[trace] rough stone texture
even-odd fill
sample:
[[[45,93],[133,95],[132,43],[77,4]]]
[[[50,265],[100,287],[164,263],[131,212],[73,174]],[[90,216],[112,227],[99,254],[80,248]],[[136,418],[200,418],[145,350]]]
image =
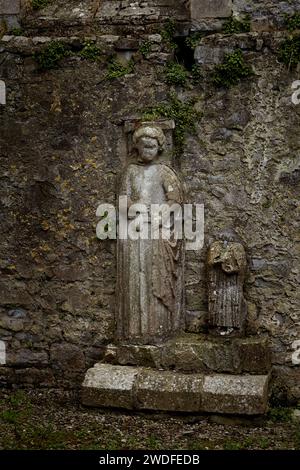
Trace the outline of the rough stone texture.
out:
[[[239,376],[235,377],[226,375],[217,375],[213,376],[206,376],[204,379],[202,409],[207,412],[212,412],[228,414],[239,414],[252,415],[265,413],[267,409],[268,389],[268,376]]]
[[[200,20],[204,18],[219,18],[231,16],[232,12],[232,0],[190,0],[189,3],[190,3],[191,19],[194,20]]]
[[[20,0],[0,0],[0,15],[10,15],[19,14],[20,10]]]
[[[201,397],[203,377],[200,375],[191,375],[177,374],[173,372],[145,371],[139,375],[136,387],[137,391],[137,408],[142,409],[168,411],[175,411],[196,412],[201,409]]]
[[[225,54],[232,52],[232,50],[218,47],[212,47],[204,45],[200,45],[195,48],[195,52],[194,57],[196,62],[200,65],[214,65],[218,64],[222,62],[225,56]]]
[[[235,339],[215,338],[207,337],[207,335],[197,335],[187,334],[187,335],[171,340],[158,346],[136,345],[121,345],[115,346],[111,345],[107,346],[104,356],[104,361],[112,364],[129,365],[144,367],[150,367],[159,369],[183,371],[187,373],[196,372],[219,372],[235,374],[247,373],[256,374],[268,374],[271,368],[271,363],[269,342],[266,337],[234,338]]]
[[[113,366],[108,365],[96,364],[93,368],[88,370],[85,377],[82,388],[82,403],[88,406],[113,407],[129,409],[133,409],[133,389],[138,370],[133,368]]]
[[[5,343],[8,356],[19,361],[24,351],[47,354],[50,363],[22,368],[13,363],[0,369],[1,384],[78,386],[85,371],[102,358],[106,345],[112,341],[114,330],[116,247],[114,241],[100,242],[95,238],[96,210],[99,202],[115,202],[117,175],[126,156],[126,142],[123,131],[123,123],[150,105],[160,103],[167,98],[170,87],[163,80],[163,67],[172,55],[163,47],[159,33],[163,22],[170,14],[170,8],[158,19],[137,17],[129,24],[127,19],[120,23],[118,18],[93,20],[92,12],[85,13],[91,2],[59,0],[45,9],[28,15],[22,23],[27,37],[3,37],[0,43],[0,78],[7,84],[7,105],[0,108],[1,172],[1,201],[0,296],[1,300],[0,337]],[[223,50],[241,47],[255,71],[256,76],[229,90],[215,89],[211,84],[209,67],[203,66],[203,82],[192,88],[178,90],[182,99],[196,98],[197,108],[205,113],[195,135],[188,135],[180,162],[188,201],[206,204],[205,245],[200,253],[186,252],[186,303],[191,331],[199,331],[206,322],[207,306],[205,255],[213,234],[226,227],[233,227],[245,242],[250,270],[244,289],[248,307],[247,335],[267,335],[270,340],[274,372],[272,386],[285,401],[300,400],[300,367],[292,364],[292,343],[300,338],[299,309],[299,224],[298,220],[300,107],[291,104],[292,82],[299,79],[299,71],[289,71],[277,59],[278,46],[287,34],[283,31],[234,35],[208,34],[200,45]],[[93,63],[76,56],[65,58],[56,69],[44,72],[38,70],[33,54],[51,40],[64,35],[65,42],[77,50],[84,37],[93,37],[103,52],[102,61]],[[133,73],[113,81],[105,80],[108,58],[114,51],[114,44],[124,36],[154,41],[149,60],[137,59]],[[299,0],[288,1],[233,1],[234,12],[238,14],[251,13],[253,22],[260,23],[262,32],[282,28],[284,13],[291,14],[299,8]],[[70,371],[68,362],[58,361],[53,346],[58,344],[76,346],[81,351],[76,370]],[[172,16],[185,22],[186,9],[172,2]],[[221,28],[223,20],[216,19]]]
[[[104,364],[96,364],[93,368],[88,370],[82,386],[82,403],[89,406],[165,411],[194,412],[208,412],[230,414],[264,414],[267,409],[268,376],[237,376],[216,374],[208,376],[197,374],[183,374],[173,371],[156,371],[148,369]]]

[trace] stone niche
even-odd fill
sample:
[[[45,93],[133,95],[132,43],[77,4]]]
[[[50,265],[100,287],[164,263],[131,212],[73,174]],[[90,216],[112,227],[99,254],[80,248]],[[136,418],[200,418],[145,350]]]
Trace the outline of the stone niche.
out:
[[[82,388],[82,403],[87,406],[146,410],[253,415],[265,414],[268,404],[268,388],[271,366],[268,338],[263,336],[245,337],[245,322],[247,314],[243,293],[244,278],[247,268],[246,250],[234,230],[228,229],[217,234],[207,253],[207,286],[209,299],[208,334],[193,334],[184,332],[184,257],[181,252],[185,242],[180,239],[149,238],[143,239],[118,238],[117,304],[115,318],[116,333],[114,343],[107,346],[103,360],[87,371]],[[142,122],[133,120],[125,123],[124,132],[127,148],[118,194],[127,197],[129,208],[136,203],[144,205],[146,213],[151,205],[175,202],[182,204],[182,183],[172,158],[172,132],[174,125],[173,121]],[[119,213],[119,222],[125,218],[129,223],[130,215],[127,210]],[[148,217],[145,225],[154,223]]]
[[[204,18],[223,18],[231,16],[232,12],[232,0],[190,0],[190,12],[192,20],[200,20]]]

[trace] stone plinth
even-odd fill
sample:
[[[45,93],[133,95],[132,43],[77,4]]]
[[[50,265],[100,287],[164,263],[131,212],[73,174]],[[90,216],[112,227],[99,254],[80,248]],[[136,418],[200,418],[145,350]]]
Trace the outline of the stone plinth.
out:
[[[203,386],[202,403],[203,410],[214,413],[235,414],[263,414],[266,410],[268,390],[268,381],[267,376],[251,376],[214,375],[205,377]]]
[[[271,366],[271,362],[268,341],[265,337],[235,338],[231,339],[206,337],[206,335],[186,334],[157,346],[151,345],[112,345],[107,347],[105,361],[114,364],[137,366],[168,370],[176,370],[181,372],[208,373],[212,372],[238,374],[246,373],[255,374],[267,374]]]
[[[83,385],[82,400],[83,404],[92,406],[125,408],[126,409],[132,409],[134,406],[134,401],[133,393],[135,381],[138,373],[138,369],[128,367],[114,366],[96,363],[95,366],[87,371]]]
[[[144,410],[193,412],[208,412],[230,414],[257,415],[265,413],[267,409],[267,399],[268,375],[237,376],[221,374],[211,374],[207,376],[200,374],[184,374],[173,371],[156,371],[143,368],[114,366],[109,364],[97,364],[88,371],[82,387],[82,401],[84,405],[95,407],[107,407]]]

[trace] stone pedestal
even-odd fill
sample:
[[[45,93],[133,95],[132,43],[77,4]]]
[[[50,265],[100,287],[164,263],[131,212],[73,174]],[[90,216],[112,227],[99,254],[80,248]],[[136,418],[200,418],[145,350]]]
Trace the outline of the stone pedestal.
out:
[[[265,413],[267,405],[268,375],[248,375],[212,374],[208,375],[200,374],[185,374],[174,371],[167,371],[153,370],[140,367],[117,366],[106,364],[97,364],[88,371],[83,384],[82,395],[82,404],[93,407],[107,407],[137,410],[146,410],[169,411],[203,413],[203,412],[229,414],[257,415]]]
[[[97,364],[87,372],[82,388],[82,401],[86,406],[119,408],[137,410],[152,410],[185,412],[257,415],[266,413],[267,407],[268,384],[271,365],[267,339],[263,337],[225,339],[221,338],[209,338],[204,335],[186,334],[158,346],[138,345],[109,345],[106,350],[104,362]]]

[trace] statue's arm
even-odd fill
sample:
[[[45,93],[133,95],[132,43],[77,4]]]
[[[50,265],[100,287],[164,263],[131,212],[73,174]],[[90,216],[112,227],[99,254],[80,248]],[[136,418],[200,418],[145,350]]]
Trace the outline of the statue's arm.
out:
[[[166,167],[166,168],[163,175],[163,185],[166,196],[166,197],[168,204],[172,205],[173,203],[182,204],[183,200],[183,192],[181,183],[178,178],[177,176],[170,168]]]

